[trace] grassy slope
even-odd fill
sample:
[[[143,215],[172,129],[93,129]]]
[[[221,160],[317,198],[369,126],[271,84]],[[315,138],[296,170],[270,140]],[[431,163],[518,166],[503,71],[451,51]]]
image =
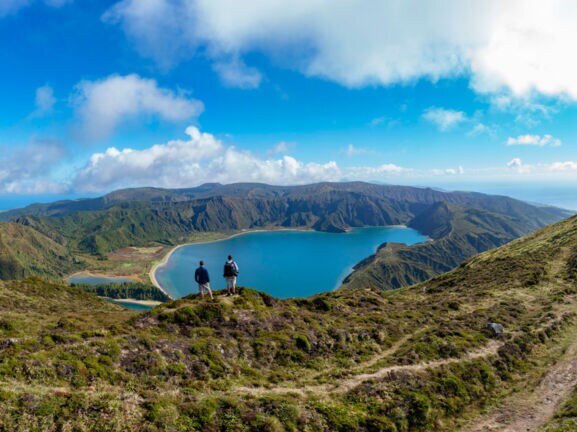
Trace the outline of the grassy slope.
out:
[[[0,401],[0,424],[7,430],[54,430],[58,429],[144,431],[172,430],[349,431],[452,430],[463,415],[472,415],[484,405],[522,385],[535,385],[531,379],[542,366],[539,359],[545,347],[555,346],[560,335],[575,331],[576,289],[573,281],[577,251],[577,218],[573,218],[476,257],[452,272],[415,287],[388,292],[370,289],[343,290],[300,300],[278,300],[245,288],[234,298],[220,297],[213,303],[194,296],[170,302],[121,324],[113,311],[101,314],[111,320],[109,327],[92,333],[54,323],[35,330],[29,342],[5,342],[14,330],[8,322],[0,333]],[[495,341],[482,329],[489,320],[503,323],[507,331],[503,339]],[[77,310],[75,321],[88,323],[92,319],[86,308]],[[1,314],[15,306],[0,300]],[[24,290],[16,281],[4,289]],[[40,291],[46,288],[41,282],[31,282]],[[50,315],[62,315],[56,304]]]
[[[411,221],[410,226],[430,236],[432,241],[409,246],[392,243],[383,245],[376,253],[355,266],[355,271],[345,279],[344,287],[374,286],[383,289],[393,289],[421,282],[452,269],[462,262],[476,254],[502,245],[527,233],[526,227],[520,226],[517,220],[502,214],[443,203],[438,203]]]
[[[0,279],[22,279],[32,275],[55,276],[61,276],[72,272],[82,266],[74,258],[61,239],[48,237],[32,228],[21,224],[13,223],[0,223]]]
[[[543,428],[543,432],[573,432],[577,430],[577,386],[573,391],[569,398],[556,413],[554,418]]]
[[[64,335],[70,335],[74,332],[92,332],[104,328],[110,328],[111,325],[124,323],[133,313],[113,304],[100,299],[92,294],[85,293],[80,289],[47,282],[37,278],[30,278],[24,281],[0,281],[0,333],[5,343],[7,338],[28,339],[49,335],[54,332]]]

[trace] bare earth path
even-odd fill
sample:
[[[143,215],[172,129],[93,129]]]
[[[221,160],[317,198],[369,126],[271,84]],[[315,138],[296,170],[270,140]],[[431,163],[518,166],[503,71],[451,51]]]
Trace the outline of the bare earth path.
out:
[[[514,400],[508,400],[493,412],[474,421],[474,423],[462,429],[461,432],[519,432],[538,431],[553,415],[556,409],[564,400],[577,383],[577,342],[574,342],[562,357],[549,371],[544,377],[538,387],[532,392],[526,395],[516,395]]]
[[[488,414],[477,419],[460,431],[463,432],[530,432],[537,431],[551,419],[556,410],[564,401],[572,390],[577,384],[577,340],[574,340],[554,366],[550,368],[534,391],[514,395],[504,401],[503,405]],[[550,272],[555,275],[560,275],[565,267],[570,251],[567,247],[561,251],[560,258],[550,264]],[[564,283],[560,279],[556,283]]]
[[[292,386],[258,387],[237,387],[232,391],[237,392],[251,394],[255,396],[260,396],[268,394],[281,394],[296,393],[304,396],[308,394],[323,395],[330,393],[344,393],[354,388],[367,380],[373,379],[384,378],[390,373],[402,371],[415,371],[439,367],[448,364],[470,360],[496,354],[498,350],[502,345],[502,342],[492,340],[485,346],[470,352],[459,358],[451,358],[409,365],[399,365],[384,367],[372,373],[359,374],[352,377],[338,380],[333,384],[309,385],[304,385],[300,387]],[[373,359],[365,363],[356,367],[355,370],[375,364],[378,361]],[[390,354],[393,347],[387,350]],[[382,354],[378,357],[383,358]]]

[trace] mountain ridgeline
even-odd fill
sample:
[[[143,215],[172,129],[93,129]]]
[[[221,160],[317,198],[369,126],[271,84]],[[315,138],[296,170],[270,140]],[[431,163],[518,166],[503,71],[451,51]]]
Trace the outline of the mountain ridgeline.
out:
[[[568,216],[568,212],[557,208],[531,205],[511,198],[466,192],[444,192],[433,189],[352,182],[348,183],[323,183],[304,186],[274,186],[259,184],[206,184],[195,188],[174,190],[151,188],[128,189],[114,192],[99,198],[31,205],[25,208],[0,213],[0,218],[25,226],[66,249],[70,255],[88,254],[105,259],[109,252],[128,246],[173,245],[193,240],[201,232],[232,232],[245,229],[303,228],[331,232],[342,232],[351,227],[395,225],[401,224],[411,226],[434,240],[419,246],[418,251],[407,254],[394,245],[382,248],[380,252],[394,250],[395,260],[403,261],[392,274],[383,273],[376,261],[364,263],[363,268],[371,267],[371,271],[364,271],[363,281],[386,288],[402,286],[451,268],[476,253],[505,243],[515,238]],[[35,272],[16,269],[12,275],[31,274]],[[74,263],[64,260],[66,269]]]

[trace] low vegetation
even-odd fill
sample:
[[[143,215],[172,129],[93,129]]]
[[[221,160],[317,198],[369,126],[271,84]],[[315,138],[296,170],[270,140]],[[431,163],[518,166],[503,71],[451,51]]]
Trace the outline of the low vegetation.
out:
[[[577,219],[573,218],[478,256],[449,273],[413,287],[387,292],[371,288],[341,290],[304,299],[279,300],[247,288],[239,288],[237,297],[228,297],[218,291],[213,301],[193,295],[161,305],[140,315],[120,308],[74,288],[55,285],[38,280],[0,283],[0,429],[15,431],[84,430],[121,431],[170,431],[174,430],[229,431],[452,431],[485,407],[521,386],[536,385],[526,377],[545,365],[539,359],[565,335],[577,331],[577,289],[574,282],[572,253],[577,249]],[[506,332],[497,338],[484,328],[489,321],[503,324]]]
[[[87,292],[95,294],[99,296],[115,299],[124,299],[128,298],[140,300],[152,300],[164,302],[170,300],[168,296],[153,285],[137,282],[120,282],[118,283],[98,284],[72,283],[71,285]]]
[[[566,400],[562,407],[557,411],[554,417],[543,430],[543,432],[572,432],[577,430],[577,386],[571,394],[568,400]]]

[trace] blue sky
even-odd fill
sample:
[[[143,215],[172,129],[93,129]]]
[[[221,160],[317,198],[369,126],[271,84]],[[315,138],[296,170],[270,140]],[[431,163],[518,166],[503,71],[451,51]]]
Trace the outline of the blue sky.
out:
[[[0,196],[51,194],[74,195],[97,194],[128,186],[190,187],[206,182],[260,181],[275,184],[293,184],[319,181],[355,180],[487,190],[489,185],[539,184],[569,186],[576,180],[577,61],[573,57],[577,8],[571,1],[499,1],[415,0],[384,2],[377,0],[246,0],[4,0],[0,5]]]

